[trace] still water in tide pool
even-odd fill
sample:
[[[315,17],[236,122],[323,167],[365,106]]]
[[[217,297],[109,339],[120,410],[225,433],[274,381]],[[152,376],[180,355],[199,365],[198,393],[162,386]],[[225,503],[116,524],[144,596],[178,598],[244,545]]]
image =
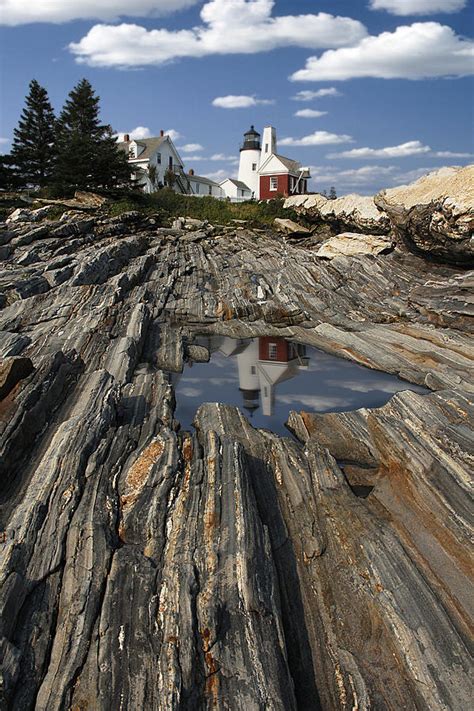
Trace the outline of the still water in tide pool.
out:
[[[223,337],[199,337],[195,342],[208,348],[212,355],[209,363],[186,363],[183,373],[170,376],[176,390],[177,409],[175,415],[183,428],[190,428],[197,409],[204,402],[216,402],[238,406],[255,427],[268,429],[280,435],[288,434],[285,424],[290,410],[314,412],[347,411],[363,407],[378,407],[386,403],[395,392],[408,389],[425,394],[426,389],[403,381],[394,376],[366,368],[307,346],[279,338],[266,337],[240,340]]]

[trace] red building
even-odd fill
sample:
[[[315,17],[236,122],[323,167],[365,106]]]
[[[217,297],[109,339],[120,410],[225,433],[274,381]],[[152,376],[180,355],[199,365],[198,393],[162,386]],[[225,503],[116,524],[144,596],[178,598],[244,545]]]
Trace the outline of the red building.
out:
[[[281,363],[288,363],[295,359],[305,357],[306,353],[306,349],[303,345],[288,341],[283,338],[276,337],[259,337],[259,360]]]
[[[307,193],[308,180],[311,176],[308,168],[301,167],[300,163],[277,154],[272,154],[262,165],[259,170],[259,177],[260,181],[259,192],[260,199],[271,199],[279,195],[287,196]]]

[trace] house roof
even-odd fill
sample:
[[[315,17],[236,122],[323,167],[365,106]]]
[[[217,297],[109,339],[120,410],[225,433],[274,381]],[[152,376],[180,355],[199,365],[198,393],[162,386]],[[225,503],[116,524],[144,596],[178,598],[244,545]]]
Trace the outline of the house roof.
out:
[[[144,151],[133,160],[144,160],[149,159],[160,146],[160,145],[169,138],[166,136],[154,137],[145,139],[126,141],[120,142],[116,145],[128,155],[130,146],[133,142],[138,145],[144,147]]]
[[[250,188],[244,183],[241,181],[235,179],[229,178],[228,178],[220,183],[220,185],[221,185],[226,182],[230,182],[234,184],[237,188],[251,192]]]
[[[197,182],[209,185],[217,186],[218,188],[219,184],[212,180],[204,176],[192,175],[187,174],[187,178],[188,178],[190,182]]]
[[[300,162],[293,160],[278,154],[271,154],[264,162],[260,167],[259,172],[260,174],[272,158],[276,158],[288,171],[292,173],[299,174],[302,168]]]

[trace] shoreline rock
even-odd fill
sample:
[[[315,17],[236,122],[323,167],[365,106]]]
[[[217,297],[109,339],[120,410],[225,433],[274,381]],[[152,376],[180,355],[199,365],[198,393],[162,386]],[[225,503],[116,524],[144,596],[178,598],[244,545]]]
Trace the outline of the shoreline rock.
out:
[[[474,264],[474,165],[462,168],[444,168],[428,174],[412,184],[382,191],[374,197],[375,204],[387,213],[398,239],[418,252],[435,259],[457,264]]]
[[[334,259],[318,258],[312,237],[294,240],[240,226],[224,229],[189,222],[189,229],[167,229],[132,213],[122,219],[91,211],[86,220],[74,212],[32,231],[32,223],[11,223],[0,235],[8,249],[0,260],[0,349],[6,386],[0,394],[0,615],[0,645],[4,658],[2,702],[13,711],[29,708],[162,709],[286,709],[415,708],[425,711],[467,708],[474,693],[469,675],[468,628],[472,621],[468,583],[469,487],[474,452],[473,411],[472,273],[398,249],[382,254],[346,254]],[[258,336],[279,337],[307,344],[431,389],[426,395],[400,391],[382,408],[340,413],[292,413],[288,424],[297,437],[291,439],[253,428],[239,409],[216,403],[203,404],[195,414],[193,432],[182,431],[176,419],[175,383],[188,359],[205,362],[209,352],[195,341],[201,334],[246,339]],[[377,229],[377,235],[337,236],[340,241],[391,242]]]

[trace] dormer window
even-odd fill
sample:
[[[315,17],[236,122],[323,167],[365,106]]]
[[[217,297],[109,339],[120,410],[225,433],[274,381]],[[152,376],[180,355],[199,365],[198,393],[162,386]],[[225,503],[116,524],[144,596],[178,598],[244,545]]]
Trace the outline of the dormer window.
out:
[[[157,153],[157,164],[160,165],[161,165],[161,153]]]
[[[134,146],[130,146],[129,149],[129,158],[132,159],[136,158],[136,147]]]

